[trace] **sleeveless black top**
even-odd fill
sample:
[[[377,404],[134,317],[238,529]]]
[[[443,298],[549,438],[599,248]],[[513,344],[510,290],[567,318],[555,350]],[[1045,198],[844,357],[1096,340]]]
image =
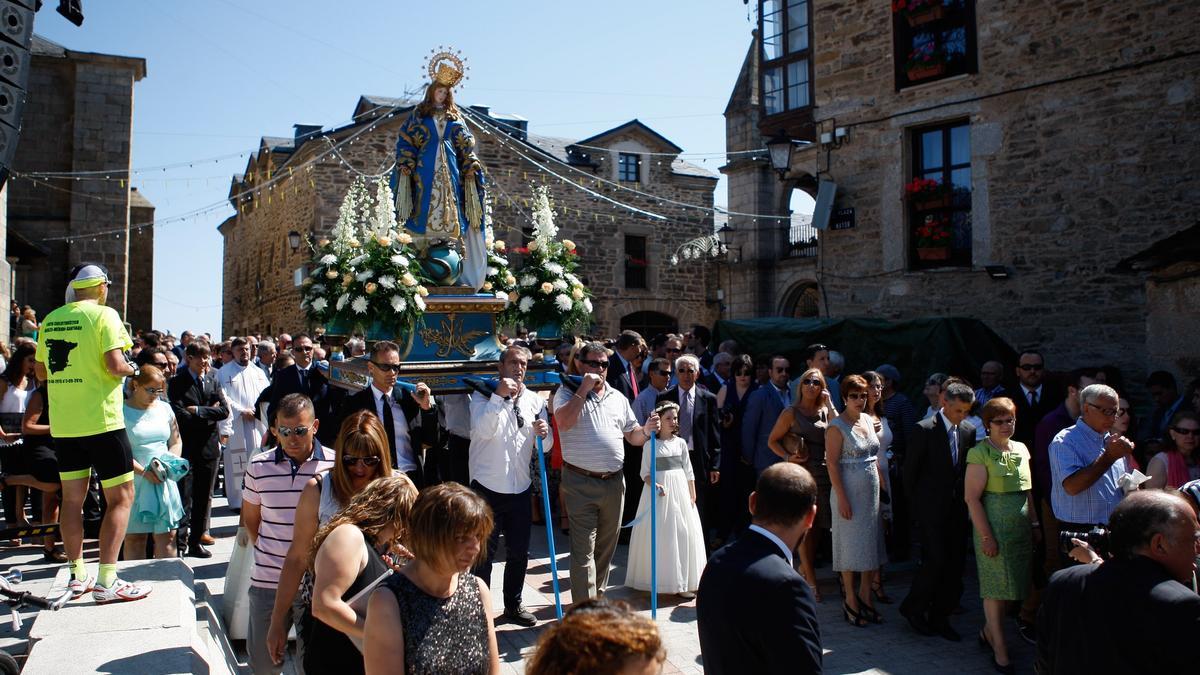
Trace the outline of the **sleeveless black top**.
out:
[[[363,655],[350,639],[343,633],[316,618],[309,616],[308,634],[305,639],[304,668],[305,673],[337,673],[341,675],[365,674]],[[344,594],[341,600],[348,601],[387,571],[388,567],[369,539],[364,534],[364,539],[368,552],[367,564]]]
[[[487,630],[487,620],[477,577],[469,573],[464,573],[459,576],[456,592],[449,598],[439,598],[428,595],[403,574],[394,574],[386,583],[397,599],[403,628],[405,671],[408,675],[460,675],[489,673],[490,659]]]

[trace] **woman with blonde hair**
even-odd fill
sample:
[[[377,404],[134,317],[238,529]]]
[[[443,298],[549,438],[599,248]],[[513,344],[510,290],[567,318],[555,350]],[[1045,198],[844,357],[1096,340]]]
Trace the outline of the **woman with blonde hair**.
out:
[[[169,404],[159,399],[165,387],[165,377],[160,369],[152,365],[142,366],[138,375],[130,379],[130,392],[124,406],[124,421],[133,456],[135,494],[123,550],[125,561],[145,558],[147,535],[152,536],[155,559],[176,557],[175,530],[185,514],[176,481],[186,473],[186,460],[181,459],[182,443],[175,416]]]
[[[493,526],[493,515],[486,501],[470,489],[456,483],[445,483],[425,489],[417,498],[409,520],[408,545],[415,559],[373,593],[369,602],[365,630],[364,653],[367,673],[393,673],[402,669],[407,674],[462,673],[499,673],[500,664],[497,641],[491,614],[492,601],[489,588],[469,571],[485,557],[484,547]]]
[[[365,672],[362,653],[354,643],[362,644],[365,611],[360,612],[347,603],[410,555],[402,542],[407,537],[409,516],[418,494],[417,488],[406,475],[400,475],[375,479],[351,499],[347,507],[321,528],[311,546],[310,565],[314,578],[312,601],[312,621],[306,641],[304,669],[307,673],[337,673],[347,675]]]
[[[825,437],[829,424],[838,414],[831,401],[825,378],[821,370],[811,367],[799,377],[798,395],[792,404],[781,412],[768,438],[768,445],[775,454],[785,460],[805,467],[813,477],[817,487],[817,515],[810,530],[801,542],[799,559],[801,574],[813,589],[816,601],[821,602],[821,595],[817,589],[815,570],[815,553],[822,531],[828,531],[832,524],[828,500],[831,488],[830,474],[826,464]]]
[[[297,630],[297,661],[305,661],[306,637],[309,624],[312,578],[306,573],[309,563],[310,546],[320,527],[326,524],[356,495],[375,479],[392,475],[389,446],[382,423],[370,411],[356,411],[343,421],[335,442],[335,460],[333,468],[327,473],[309,479],[302,492],[296,509],[293,539],[288,551],[280,577],[267,638],[268,651],[278,664],[282,663],[289,629],[287,618],[289,608],[293,609],[293,617]]]

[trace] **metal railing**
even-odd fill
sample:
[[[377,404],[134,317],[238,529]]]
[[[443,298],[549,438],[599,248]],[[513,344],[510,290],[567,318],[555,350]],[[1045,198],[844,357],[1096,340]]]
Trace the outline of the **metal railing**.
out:
[[[818,251],[817,236],[817,229],[812,226],[811,217],[794,215],[789,226],[786,230],[786,239],[782,244],[782,258],[800,258],[815,257]]]

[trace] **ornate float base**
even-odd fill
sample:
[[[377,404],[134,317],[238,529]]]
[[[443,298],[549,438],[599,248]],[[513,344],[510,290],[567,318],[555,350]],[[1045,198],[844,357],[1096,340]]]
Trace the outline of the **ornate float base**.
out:
[[[468,378],[489,378],[497,375],[497,362],[504,347],[496,325],[496,316],[505,308],[505,301],[489,294],[474,294],[468,287],[438,287],[430,289],[423,320],[410,335],[399,335],[392,338],[401,348],[401,369],[398,380],[411,384],[424,381],[436,394],[465,393],[471,391],[464,381]],[[369,385],[366,356],[354,360],[330,361],[330,379],[333,384],[355,392]],[[559,383],[553,365],[531,361],[526,377],[525,385],[534,390],[551,389]]]

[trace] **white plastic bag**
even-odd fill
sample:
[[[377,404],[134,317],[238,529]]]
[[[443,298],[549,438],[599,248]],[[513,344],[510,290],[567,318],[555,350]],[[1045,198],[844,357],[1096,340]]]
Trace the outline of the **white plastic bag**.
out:
[[[249,612],[249,592],[251,575],[253,567],[253,551],[246,528],[239,526],[234,548],[227,567],[222,605],[224,622],[230,639],[246,639],[247,635]]]

